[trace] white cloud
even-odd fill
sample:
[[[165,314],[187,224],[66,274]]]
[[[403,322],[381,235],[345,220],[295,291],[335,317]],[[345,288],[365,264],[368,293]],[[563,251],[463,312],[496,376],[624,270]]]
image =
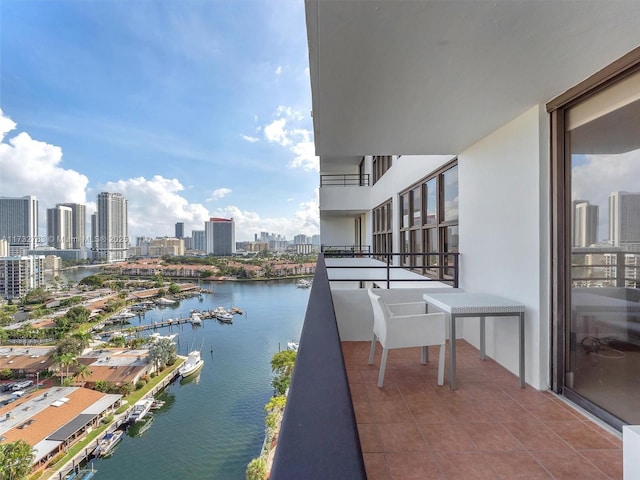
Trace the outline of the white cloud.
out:
[[[259,138],[246,135],[242,135],[242,138],[246,141],[251,143],[255,143],[259,141]]]
[[[129,235],[133,240],[136,236],[174,236],[176,222],[185,222],[185,235],[190,236],[190,231],[196,229],[201,231],[204,227],[204,221],[209,219],[208,210],[201,204],[192,204],[179,193],[185,189],[178,179],[169,179],[156,175],[151,178],[139,177],[109,182],[101,186],[101,191],[105,191],[122,193],[128,202],[128,213]]]
[[[206,200],[212,201],[210,200],[216,200],[220,199],[224,197],[232,192],[232,190],[228,188],[220,188],[213,191],[210,198]]]
[[[301,168],[312,171],[319,171],[319,159],[315,154],[315,150],[311,131],[306,129],[297,127],[296,124],[301,122],[305,118],[302,114],[291,107],[279,106],[275,114],[276,118],[269,124],[265,126],[264,131],[265,138],[271,143],[275,143],[289,149],[296,156],[289,162],[289,167],[294,168]]]
[[[283,66],[278,66],[275,71],[276,76],[280,76],[281,75],[283,70],[282,67]]]
[[[71,169],[67,169],[62,166],[62,149],[57,146],[33,139],[25,132],[21,132],[11,138],[6,135],[15,129],[16,124],[0,110],[0,182],[3,196],[12,197],[20,197],[28,195],[34,195],[38,198],[40,210],[39,214],[40,226],[43,235],[46,227],[46,208],[52,208],[57,203],[65,202],[86,203],[86,190],[89,180],[85,175]]]
[[[292,217],[270,217],[262,218],[258,213],[250,211],[244,211],[233,205],[216,210],[213,216],[235,219],[236,239],[240,241],[254,239],[254,235],[262,231],[284,235],[289,241],[297,234],[313,235],[319,233],[319,192],[316,188],[313,198],[307,202],[300,203],[297,210]]]

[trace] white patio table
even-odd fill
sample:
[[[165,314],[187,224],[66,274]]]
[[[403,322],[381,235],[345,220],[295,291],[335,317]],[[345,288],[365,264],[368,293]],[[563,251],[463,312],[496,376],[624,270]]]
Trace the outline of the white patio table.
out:
[[[450,324],[450,390],[456,390],[456,348],[455,319],[461,317],[480,317],[480,349],[481,359],[485,361],[485,316],[494,317],[498,316],[517,317],[519,321],[519,375],[520,387],[524,389],[525,383],[524,332],[524,315],[525,309],[524,305],[505,298],[489,294],[466,292],[450,292],[446,293],[427,293],[423,295],[425,302],[446,314]]]

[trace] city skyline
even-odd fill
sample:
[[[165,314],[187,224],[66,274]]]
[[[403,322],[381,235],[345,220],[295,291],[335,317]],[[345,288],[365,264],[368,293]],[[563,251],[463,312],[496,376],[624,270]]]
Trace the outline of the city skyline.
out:
[[[96,211],[95,197],[102,191],[122,193],[129,201],[130,236],[171,236],[176,222],[184,222],[185,233],[199,228],[212,216],[235,218],[238,241],[252,240],[257,231],[281,232],[288,237],[318,234],[317,159],[314,154],[307,50],[303,4],[296,2],[238,4],[234,2],[144,2],[129,4],[118,2],[54,2],[3,2],[0,20],[3,33],[2,92],[0,99],[0,182],[5,197],[35,196],[39,199],[39,231],[46,231],[46,209],[65,203],[85,204],[87,219]]]

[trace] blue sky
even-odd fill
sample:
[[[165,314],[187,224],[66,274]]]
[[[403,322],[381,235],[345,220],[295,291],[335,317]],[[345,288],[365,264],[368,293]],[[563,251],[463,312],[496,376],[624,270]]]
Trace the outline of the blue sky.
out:
[[[97,193],[105,191],[121,192],[129,201],[129,233],[131,237],[173,235],[175,222],[184,221],[187,232],[203,228],[202,222],[210,216],[235,217],[237,240],[250,240],[261,231],[283,234],[289,239],[299,233],[318,234],[318,161],[314,155],[304,5],[302,0],[182,0],[178,1],[144,0],[1,0],[0,13],[0,196],[36,195],[40,201],[40,235],[44,235],[45,210],[60,202],[85,202],[92,213]]]

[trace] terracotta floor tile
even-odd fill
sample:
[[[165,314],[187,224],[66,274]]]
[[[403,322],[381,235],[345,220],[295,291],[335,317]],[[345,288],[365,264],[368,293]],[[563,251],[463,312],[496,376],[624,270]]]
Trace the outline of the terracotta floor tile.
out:
[[[566,442],[577,450],[610,450],[616,448],[616,445],[581,421],[568,421],[566,422],[545,422],[545,424]]]
[[[563,450],[557,451],[548,450],[544,451],[529,452],[556,480],[604,480],[608,478],[597,468],[584,457],[577,452],[572,450]]]
[[[428,451],[427,444],[414,423],[390,423],[392,424],[377,425],[377,429],[383,451],[384,453],[395,452],[399,453],[418,452],[424,452]]]
[[[444,476],[439,467],[432,454],[428,453],[388,453],[386,457],[387,464],[392,480],[444,480]]]
[[[550,480],[553,478],[528,452],[511,452],[507,453],[489,453],[485,455],[485,460],[489,463],[499,479],[510,480]]]
[[[521,422],[507,422],[502,425],[528,450],[562,450],[571,449],[570,445],[563,440],[543,423],[538,421],[525,421]]]
[[[486,460],[484,454],[474,453],[435,453],[436,460],[443,472],[447,480],[496,480],[496,474]]]
[[[443,387],[437,386],[437,351],[432,349],[429,364],[421,366],[419,348],[390,351],[384,387],[379,390],[377,382],[381,350],[378,344],[375,365],[368,366],[369,342],[345,342],[345,359],[368,480],[457,480],[548,479],[559,480],[622,479],[622,443],[618,435],[602,428],[550,392],[541,392],[529,387],[519,388],[517,377],[490,359],[481,362],[477,349],[463,341],[458,341],[458,389],[451,392],[448,383]]]
[[[384,454],[380,453],[363,453],[363,457],[367,478],[367,480],[390,480],[391,478],[387,472],[386,464]]]
[[[601,471],[613,480],[623,480],[623,457],[622,452],[619,448],[615,450],[602,450],[580,451],[580,454],[585,457]]]
[[[476,445],[468,434],[460,424],[431,424],[429,425],[418,425],[418,428],[427,442],[429,448],[435,452],[473,452],[478,450]]]
[[[465,423],[461,425],[480,451],[489,452],[503,452],[519,450],[524,450],[523,446],[505,427],[500,424],[490,423]]]

